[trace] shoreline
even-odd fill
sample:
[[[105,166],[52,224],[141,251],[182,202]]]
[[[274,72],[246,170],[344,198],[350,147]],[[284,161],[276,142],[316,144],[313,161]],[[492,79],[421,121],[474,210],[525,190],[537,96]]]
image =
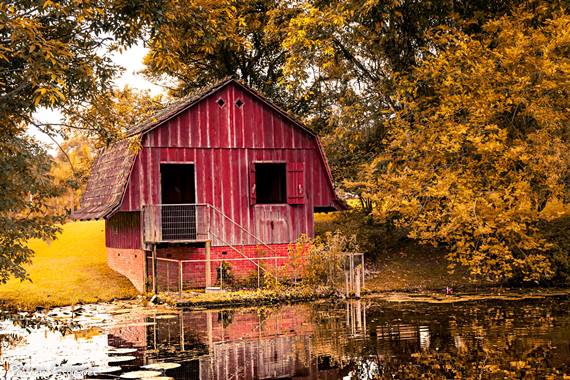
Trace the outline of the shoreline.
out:
[[[32,305],[28,308],[16,303],[12,303],[8,300],[0,300],[0,310],[18,312],[29,312],[50,310],[55,308],[121,301],[138,301],[145,307],[156,307],[162,305],[171,308],[190,310],[271,306],[284,305],[322,300],[338,301],[351,300],[361,300],[396,303],[421,303],[442,304],[485,301],[519,301],[531,299],[543,299],[547,297],[570,297],[570,287],[551,287],[524,288],[474,287],[465,289],[448,295],[439,290],[404,290],[400,289],[386,290],[364,289],[360,298],[351,297],[347,298],[341,291],[328,288],[313,289],[299,286],[295,288],[226,291],[213,293],[193,292],[185,292],[181,295],[177,292],[170,292],[158,293],[156,301],[152,302],[153,294],[142,294],[132,297],[116,297],[95,302],[82,302],[66,305]]]
[[[278,290],[242,291],[219,293],[194,293],[183,295],[168,293],[159,294],[158,298],[172,307],[191,310],[210,309],[225,307],[264,306],[299,303],[325,299],[333,301],[350,300],[370,300],[397,303],[411,303],[409,302],[440,304],[485,301],[518,301],[532,299],[542,299],[548,297],[570,297],[570,288],[537,288],[531,289],[509,288],[491,288],[486,290],[466,291],[448,295],[432,291],[410,292],[398,290],[390,291],[384,291],[364,290],[361,298],[351,297],[347,298],[337,290],[328,290],[322,289],[311,293],[305,289],[293,290]]]

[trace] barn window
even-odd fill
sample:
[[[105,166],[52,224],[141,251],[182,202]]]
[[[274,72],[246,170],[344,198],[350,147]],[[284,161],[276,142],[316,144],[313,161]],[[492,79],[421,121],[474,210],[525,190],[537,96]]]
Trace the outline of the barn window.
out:
[[[244,103],[241,99],[237,99],[235,103],[236,107],[239,108],[243,108],[241,107],[245,104]]]
[[[220,106],[218,107],[223,107],[225,103],[224,99],[220,98],[215,102]]]
[[[286,163],[255,163],[255,203],[260,204],[272,204],[287,203],[286,180]]]

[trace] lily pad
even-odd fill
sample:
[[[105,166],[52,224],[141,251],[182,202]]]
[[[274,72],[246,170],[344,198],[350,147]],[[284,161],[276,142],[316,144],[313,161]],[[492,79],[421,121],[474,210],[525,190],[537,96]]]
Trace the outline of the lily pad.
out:
[[[154,363],[143,366],[141,367],[143,368],[153,370],[164,370],[164,371],[172,369],[179,368],[181,365],[177,363],[169,363],[163,362],[161,363]]]
[[[144,371],[143,370],[139,371],[133,371],[124,373],[119,376],[120,378],[127,379],[137,379],[144,378],[146,379],[160,376],[162,372],[149,370]]]
[[[136,348],[119,348],[111,347],[107,352],[108,354],[115,355],[121,355],[134,353],[138,351]]]
[[[122,370],[122,368],[118,366],[108,366],[106,367],[101,367],[99,368],[95,367],[90,370],[91,373],[96,374],[105,374],[110,373],[117,372]]]
[[[109,363],[115,363],[126,362],[131,361],[136,359],[136,357],[134,356],[129,355],[125,355],[123,356],[111,356],[107,359]]]

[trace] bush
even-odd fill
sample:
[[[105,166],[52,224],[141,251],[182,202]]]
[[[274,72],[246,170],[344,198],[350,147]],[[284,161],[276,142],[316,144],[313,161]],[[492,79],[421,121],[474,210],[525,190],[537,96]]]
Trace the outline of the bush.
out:
[[[321,236],[317,236],[313,241],[308,250],[303,271],[303,283],[310,285],[322,285],[330,287],[335,286],[343,277],[344,272],[343,267],[346,252],[359,252],[359,247],[357,243],[356,235],[347,235],[338,230],[334,232],[327,232]]]
[[[379,257],[384,256],[388,253],[401,251],[403,246],[409,245],[410,239],[406,237],[406,232],[394,226],[391,221],[381,223],[368,214],[358,209],[335,213],[320,213],[315,215],[315,234],[324,238],[326,232],[338,231],[345,235],[355,235],[360,251],[364,253],[367,260],[375,261]]]
[[[234,283],[234,278],[231,264],[230,264],[226,262],[222,262],[221,266],[216,267],[217,279],[218,283],[222,283],[222,278],[223,280],[223,284],[225,284],[230,285]]]

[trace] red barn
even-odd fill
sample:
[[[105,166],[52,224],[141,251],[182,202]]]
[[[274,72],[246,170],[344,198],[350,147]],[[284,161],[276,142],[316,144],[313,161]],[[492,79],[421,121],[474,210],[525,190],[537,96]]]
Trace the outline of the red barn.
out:
[[[314,235],[313,215],[315,211],[343,210],[344,205],[336,196],[328,164],[317,136],[281,109],[256,92],[236,80],[228,79],[175,103],[129,131],[128,138],[111,145],[100,154],[94,166],[81,202],[81,208],[72,215],[77,219],[84,220],[104,218],[109,266],[129,278],[141,292],[148,283],[176,282],[188,287],[210,286],[218,280],[221,261],[227,263],[223,271],[233,270],[233,277],[246,277],[270,260],[272,265],[286,265],[289,244],[296,241],[301,234]]]

